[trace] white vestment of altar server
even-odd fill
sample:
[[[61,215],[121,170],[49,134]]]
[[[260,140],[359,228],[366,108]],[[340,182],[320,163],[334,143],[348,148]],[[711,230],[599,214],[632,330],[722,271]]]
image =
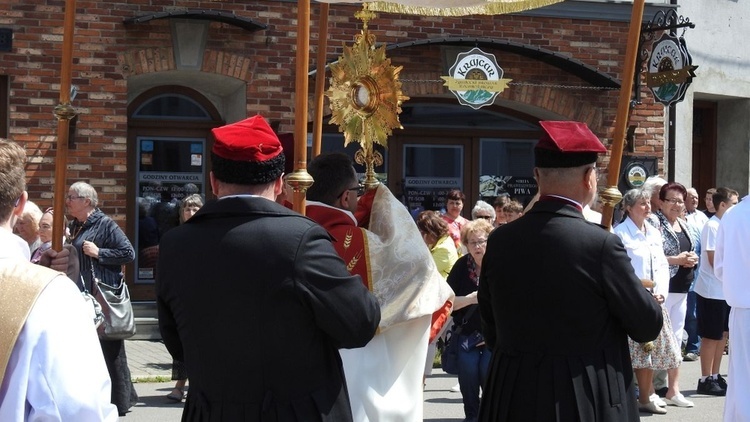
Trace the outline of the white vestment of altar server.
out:
[[[111,397],[110,379],[93,322],[80,293],[72,281],[61,275],[50,282],[38,297],[20,333],[10,358],[0,390],[0,421],[43,421],[48,422],[65,421],[86,422],[115,421],[119,418],[116,407],[110,403]],[[0,228],[0,263],[21,260],[29,260],[28,244],[4,228]]]
[[[367,234],[368,269],[373,291],[381,306],[381,321],[378,333],[363,349],[340,350],[355,422],[417,422],[423,420],[423,375],[433,314],[444,308],[446,302],[454,299],[453,291],[440,274],[409,212],[382,184],[377,189],[371,211]]]
[[[714,261],[714,272],[721,283],[725,299],[731,307],[729,322],[730,350],[729,367],[727,379],[728,384],[725,402],[724,422],[750,421],[750,402],[747,398],[750,387],[750,280],[749,276],[750,272],[750,196],[746,196],[738,205],[732,207],[722,216],[717,234]]]

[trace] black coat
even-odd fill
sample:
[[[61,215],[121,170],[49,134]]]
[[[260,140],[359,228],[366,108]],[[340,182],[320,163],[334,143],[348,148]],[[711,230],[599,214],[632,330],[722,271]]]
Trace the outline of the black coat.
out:
[[[493,354],[487,385],[483,395],[480,416],[480,421],[567,421],[639,421],[639,416],[630,361],[627,336],[641,342],[656,339],[663,322],[660,307],[636,277],[627,254],[619,238],[597,225],[587,222],[573,206],[557,202],[540,201],[523,217],[496,230],[490,235],[481,273],[478,297],[485,339]]]
[[[92,269],[98,279],[102,282],[114,287],[120,286],[123,278],[122,266],[133,261],[135,254],[132,245],[117,223],[97,208],[83,223],[77,220],[72,221],[69,228],[72,235],[71,243],[76,249],[78,256],[80,273],[86,285],[87,290],[91,293],[93,278]],[[92,258],[82,252],[83,241],[92,241],[99,249],[99,255],[97,259]]]
[[[185,362],[190,381],[190,390],[183,415],[183,421],[348,421],[352,418],[338,348],[362,347],[373,337],[380,320],[380,311],[375,297],[371,295],[358,276],[352,276],[333,248],[328,233],[314,222],[269,200],[255,197],[233,197],[210,202],[184,224],[169,231],[162,239],[157,270],[157,298],[160,328],[165,344],[174,358]]]

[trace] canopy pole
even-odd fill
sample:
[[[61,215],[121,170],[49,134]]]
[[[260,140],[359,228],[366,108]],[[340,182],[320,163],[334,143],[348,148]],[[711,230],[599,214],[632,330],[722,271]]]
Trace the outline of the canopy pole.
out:
[[[54,109],[54,114],[58,120],[57,131],[57,144],[55,160],[55,174],[53,206],[57,215],[54,219],[52,237],[52,248],[60,252],[63,246],[65,205],[67,164],[70,120],[75,117],[76,113],[70,103],[71,89],[73,43],[75,24],[76,0],[66,0],[65,5],[63,41],[61,67],[61,77],[59,103]]]
[[[287,182],[293,189],[293,210],[305,215],[305,199],[307,189],[312,186],[313,180],[306,169],[307,163],[307,129],[308,115],[307,111],[308,89],[309,53],[310,9],[310,0],[298,0],[296,58],[295,108],[294,155],[294,172],[288,176]]]
[[[644,0],[634,0],[629,31],[628,35],[625,60],[615,125],[607,179],[608,186],[600,195],[604,204],[602,212],[602,224],[609,229],[612,225],[612,220],[615,206],[621,201],[622,195],[617,187],[619,178],[627,125],[631,103],[636,60],[638,53],[639,40],[644,9]]]
[[[325,62],[327,46],[329,5],[328,3],[321,3],[319,25],[318,47],[316,67],[314,123],[313,130],[313,141],[312,154],[313,158],[321,154],[322,143],[322,124],[324,104],[324,97],[323,93],[325,81],[326,69]]]

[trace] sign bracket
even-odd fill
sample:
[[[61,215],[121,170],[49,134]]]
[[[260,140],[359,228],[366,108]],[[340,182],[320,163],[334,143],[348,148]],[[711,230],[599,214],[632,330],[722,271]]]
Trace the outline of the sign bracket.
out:
[[[689,18],[678,14],[674,9],[670,9],[666,12],[659,10],[650,21],[642,24],[638,49],[639,53],[636,59],[636,67],[637,71],[634,75],[633,94],[634,98],[631,102],[631,109],[641,103],[641,94],[639,82],[644,63],[648,61],[649,51],[644,48],[645,43],[652,43],[657,38],[656,33],[663,31],[669,31],[673,36],[678,28],[695,29],[695,23],[691,22]]]

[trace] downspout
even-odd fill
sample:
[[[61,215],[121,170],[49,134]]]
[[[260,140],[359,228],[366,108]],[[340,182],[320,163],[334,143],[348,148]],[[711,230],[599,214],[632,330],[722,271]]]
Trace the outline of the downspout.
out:
[[[667,157],[667,181],[675,181],[675,171],[676,167],[675,163],[676,157],[676,103],[671,103],[668,108],[668,127],[667,136],[668,140]],[[670,35],[676,35],[676,29],[670,29]],[[677,5],[677,0],[670,0],[670,5]]]

